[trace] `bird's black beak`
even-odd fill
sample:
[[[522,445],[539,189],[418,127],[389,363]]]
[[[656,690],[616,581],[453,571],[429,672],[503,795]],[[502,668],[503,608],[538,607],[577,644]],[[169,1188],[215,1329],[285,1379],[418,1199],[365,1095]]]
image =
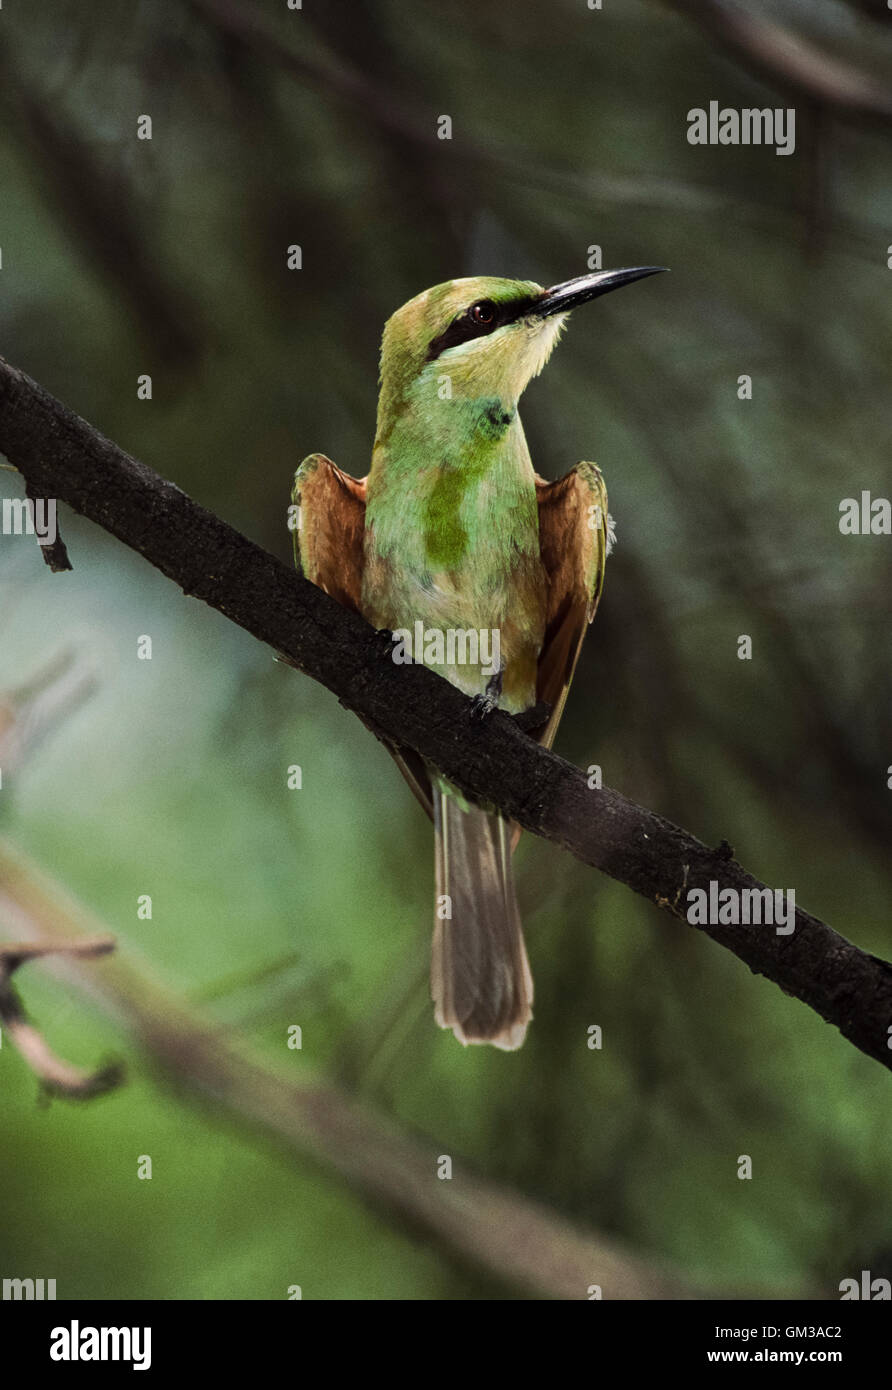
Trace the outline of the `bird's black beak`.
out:
[[[567,312],[592,299],[642,278],[664,271],[669,268],[658,266],[640,267],[601,271],[575,278],[546,289],[540,298],[533,303],[531,314],[543,318],[559,313]]]

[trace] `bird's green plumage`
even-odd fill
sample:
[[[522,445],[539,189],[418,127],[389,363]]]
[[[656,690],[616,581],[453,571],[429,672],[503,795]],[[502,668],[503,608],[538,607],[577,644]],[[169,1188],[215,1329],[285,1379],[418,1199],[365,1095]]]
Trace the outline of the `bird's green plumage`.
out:
[[[517,406],[525,385],[546,363],[567,317],[565,308],[602,291],[596,275],[544,290],[532,282],[483,277],[445,282],[417,296],[393,315],[384,329],[376,438],[368,478],[352,479],[319,454],[306,459],[296,475],[293,497],[303,519],[295,550],[304,573],[379,628],[423,635],[422,649],[411,653],[470,695],[498,694],[499,703],[512,713],[531,707],[541,695],[553,708],[542,740],[551,743],[584,633],[600,593],[609,538],[604,481],[595,465],[582,465],[555,485],[537,484]],[[493,808],[473,806],[433,768],[407,748],[395,753],[401,769],[435,821],[437,896],[431,978],[437,1020],[464,1042],[489,1042],[509,1050],[521,1045],[531,1013],[533,990],[511,876],[511,828]],[[450,633],[498,633],[501,678],[493,682],[493,651],[444,644]],[[650,270],[604,272],[609,283],[625,283]]]
[[[388,323],[383,339],[378,424],[367,494],[363,610],[375,626],[409,630],[419,620],[425,629],[498,631],[506,674],[502,703],[509,709],[519,710],[535,702],[535,662],[544,631],[544,577],[541,569],[534,472],[518,411],[518,399],[530,376],[542,367],[559,332],[560,324],[519,321],[429,358],[432,343],[467,306],[478,300],[501,305],[528,300],[542,291],[536,283],[481,277],[438,286],[405,305]],[[431,664],[470,695],[483,693],[491,675],[480,667]]]

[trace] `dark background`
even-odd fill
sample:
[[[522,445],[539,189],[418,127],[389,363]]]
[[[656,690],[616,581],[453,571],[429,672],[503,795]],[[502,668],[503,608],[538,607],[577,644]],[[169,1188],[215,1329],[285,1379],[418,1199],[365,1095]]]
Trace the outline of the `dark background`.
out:
[[[320,449],[357,476],[367,471],[374,428],[378,339],[386,316],[426,285],[476,272],[553,282],[584,272],[592,244],[607,266],[665,263],[667,274],[582,310],[522,409],[535,466],[550,478],[591,457],[605,472],[619,539],[558,741],[558,750],[713,845],[725,837],[748,868],[875,954],[890,955],[887,767],[892,761],[888,635],[892,537],[840,535],[842,498],[890,495],[890,320],[892,15],[882,4],[787,3],[749,8],[748,47],[719,5],[642,3],[387,3],[117,3],[29,3],[0,14],[0,350],[117,442],[284,558],[291,473],[305,454]],[[518,850],[519,891],[536,983],[536,1019],[520,1054],[462,1048],[434,1026],[427,990],[433,859],[431,831],[380,746],[332,698],[90,526],[62,514],[74,573],[52,577],[25,538],[0,537],[0,683],[21,709],[64,655],[92,681],[90,698],[64,698],[48,729],[4,765],[0,830],[88,905],[181,996],[294,1075],[328,1078],[461,1162],[715,1291],[744,1284],[780,1294],[891,1269],[889,1077],[811,1013],[707,939],[541,842]],[[432,1299],[511,1296],[326,1173],[285,1158],[158,1081],[124,1032],[35,966],[18,978],[25,1004],[62,1054],[90,1066],[106,1051],[127,1059],[127,1084],[89,1105],[36,1107],[37,1083],[11,1047],[1,1049],[0,1274],[57,1277],[60,1297],[279,1298],[297,1281],[307,1297]],[[796,152],[687,144],[687,110],[719,104],[797,108]],[[303,1051],[283,1048],[290,1023],[303,1027]],[[134,1176],[142,1153],[156,1163],[151,1184]],[[153,636],[153,661],[135,659],[140,634]],[[285,788],[289,764],[303,766],[302,791]],[[140,893],[153,895],[153,920],[136,919]],[[139,374],[153,376],[153,400],[137,400]],[[135,138],[142,113],[153,116],[153,140]],[[585,1045],[591,1023],[604,1028],[602,1051]],[[753,1181],[737,1179],[740,1154],[753,1157]],[[453,140],[437,139],[439,115],[452,116]],[[20,479],[1,473],[3,495],[21,495]],[[739,375],[752,376],[752,401],[737,398]],[[753,660],[737,659],[740,635],[752,636]],[[797,66],[790,36],[818,61]],[[304,268],[285,268],[295,242]]]

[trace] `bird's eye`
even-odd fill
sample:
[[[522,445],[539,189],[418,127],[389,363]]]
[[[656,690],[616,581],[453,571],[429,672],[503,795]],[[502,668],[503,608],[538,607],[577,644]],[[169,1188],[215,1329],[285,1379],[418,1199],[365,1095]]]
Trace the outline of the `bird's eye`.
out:
[[[471,306],[468,312],[470,318],[473,323],[480,326],[488,326],[492,324],[495,318],[495,306],[492,301],[486,300],[482,300]]]

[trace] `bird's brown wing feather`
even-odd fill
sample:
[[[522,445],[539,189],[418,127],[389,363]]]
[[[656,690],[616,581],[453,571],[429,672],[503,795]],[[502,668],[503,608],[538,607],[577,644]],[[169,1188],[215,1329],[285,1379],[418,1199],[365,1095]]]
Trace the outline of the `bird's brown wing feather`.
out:
[[[540,553],[548,583],[545,636],[538,663],[537,697],[553,709],[537,740],[550,748],[561,718],[586,628],[593,618],[602,591],[608,544],[607,494],[603,478],[596,464],[581,463],[558,482],[549,483],[537,476],[536,486],[539,509]]]
[[[546,630],[538,665],[537,698],[551,706],[553,711],[538,738],[546,746],[551,746],[561,717],[586,627],[594,615],[603,584],[608,538],[607,495],[601,472],[593,463],[582,463],[555,484],[536,477],[541,557],[547,579]],[[292,499],[299,507],[299,525],[294,533],[295,561],[301,572],[344,606],[361,612],[366,483],[343,472],[325,455],[315,454],[304,460],[295,476]],[[408,749],[394,756],[410,787],[428,814],[433,815],[430,785],[423,762]]]
[[[323,454],[312,454],[303,461],[296,472],[292,492],[292,501],[298,506],[297,527],[294,531],[295,564],[302,574],[344,606],[360,612],[363,567],[363,542],[365,523],[366,479],[356,479],[341,470]]]
[[[294,532],[295,564],[302,574],[344,606],[361,613],[367,479],[357,479],[342,471],[324,454],[312,454],[303,461],[296,472],[291,499],[298,507],[298,525]],[[433,819],[433,804],[430,783],[424,763],[412,749],[391,752],[399,768],[416,797],[429,816]]]

